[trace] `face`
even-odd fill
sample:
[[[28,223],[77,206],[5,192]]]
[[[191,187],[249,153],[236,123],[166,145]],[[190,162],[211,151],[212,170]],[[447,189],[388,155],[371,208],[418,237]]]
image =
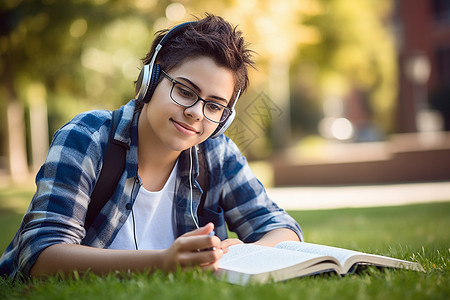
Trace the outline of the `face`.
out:
[[[158,145],[167,150],[176,152],[180,152],[204,141],[214,132],[218,125],[205,118],[203,114],[204,101],[198,101],[194,106],[187,108],[180,106],[173,102],[170,97],[170,93],[172,86],[172,82],[162,75],[163,77],[157,87],[149,103],[145,104],[140,117],[139,126],[140,135],[154,146]],[[165,70],[172,78],[186,85],[191,88],[202,98],[206,100],[215,101],[223,105],[227,105],[231,98],[234,87],[234,79],[232,71],[226,68],[218,66],[213,59],[206,57],[199,57],[197,58],[188,60],[179,66],[169,71]]]

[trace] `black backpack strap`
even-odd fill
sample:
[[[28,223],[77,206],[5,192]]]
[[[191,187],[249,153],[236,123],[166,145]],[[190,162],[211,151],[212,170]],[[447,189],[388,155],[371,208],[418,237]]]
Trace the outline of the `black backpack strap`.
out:
[[[92,224],[94,220],[98,215],[103,207],[112,196],[122,175],[125,168],[126,160],[126,152],[130,147],[125,143],[113,139],[122,114],[120,109],[113,111],[112,116],[112,123],[105,154],[103,158],[103,165],[98,178],[94,189],[91,195],[91,200],[89,204],[85,222],[86,232]]]
[[[207,167],[206,159],[202,151],[200,149],[197,153],[199,164],[199,174],[197,178],[197,180],[201,187],[203,191],[198,209],[197,210],[197,215],[199,216],[203,216],[204,214],[204,206],[205,204],[207,191],[209,190],[209,184],[210,180],[207,179],[210,177],[210,174]]]
[[[227,238],[227,231],[223,225],[225,222],[224,214],[223,210],[221,206],[221,200],[215,201],[209,204],[206,203],[206,197],[210,187],[211,179],[212,174],[210,172],[207,166],[207,161],[205,156],[202,151],[198,151],[199,169],[199,174],[197,180],[201,187],[203,191],[198,209],[197,210],[197,217],[199,222],[199,226],[203,226],[210,222],[214,223],[215,227],[215,234],[222,240]]]

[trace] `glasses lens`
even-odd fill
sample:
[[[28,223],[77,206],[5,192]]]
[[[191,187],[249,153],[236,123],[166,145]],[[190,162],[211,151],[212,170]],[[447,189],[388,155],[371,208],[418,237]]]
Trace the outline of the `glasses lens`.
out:
[[[206,102],[204,106],[204,113],[205,117],[213,121],[218,123],[224,120],[228,117],[229,113],[229,109],[226,107],[222,105],[212,102]]]
[[[180,105],[185,107],[189,107],[193,105],[200,97],[192,90],[184,85],[177,82],[173,86],[171,92],[171,97],[173,101]],[[203,112],[204,116],[211,121],[217,123],[221,122],[227,119],[231,112],[229,108],[213,101],[204,101]]]
[[[171,94],[173,100],[179,104],[185,106],[189,106],[193,104],[197,99],[198,98],[196,94],[190,89],[180,84],[177,83],[173,86]]]

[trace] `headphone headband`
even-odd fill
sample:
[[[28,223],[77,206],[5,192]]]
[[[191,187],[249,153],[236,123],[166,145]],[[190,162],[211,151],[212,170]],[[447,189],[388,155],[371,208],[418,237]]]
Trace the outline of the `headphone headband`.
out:
[[[168,40],[173,36],[177,35],[180,31],[184,30],[185,28],[191,24],[194,24],[198,22],[196,21],[188,21],[190,22],[185,22],[175,26],[165,34],[163,38],[159,42],[157,47],[160,46],[159,48],[161,48],[167,40]],[[158,50],[159,52],[159,49]]]

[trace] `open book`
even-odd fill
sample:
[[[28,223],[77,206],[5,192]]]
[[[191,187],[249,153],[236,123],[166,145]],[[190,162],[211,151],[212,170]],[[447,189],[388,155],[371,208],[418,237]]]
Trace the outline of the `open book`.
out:
[[[295,242],[289,241],[280,243],[274,247],[267,247],[249,244],[243,244],[231,246],[228,251],[219,262],[219,269],[216,275],[231,283],[244,285],[250,282],[256,282],[263,283],[270,280],[277,281],[287,280],[293,278],[327,272],[335,272],[342,275],[353,273],[358,265],[372,265],[384,267],[389,267],[410,269],[418,271],[425,271],[420,264],[398,259],[339,248],[302,242]]]

